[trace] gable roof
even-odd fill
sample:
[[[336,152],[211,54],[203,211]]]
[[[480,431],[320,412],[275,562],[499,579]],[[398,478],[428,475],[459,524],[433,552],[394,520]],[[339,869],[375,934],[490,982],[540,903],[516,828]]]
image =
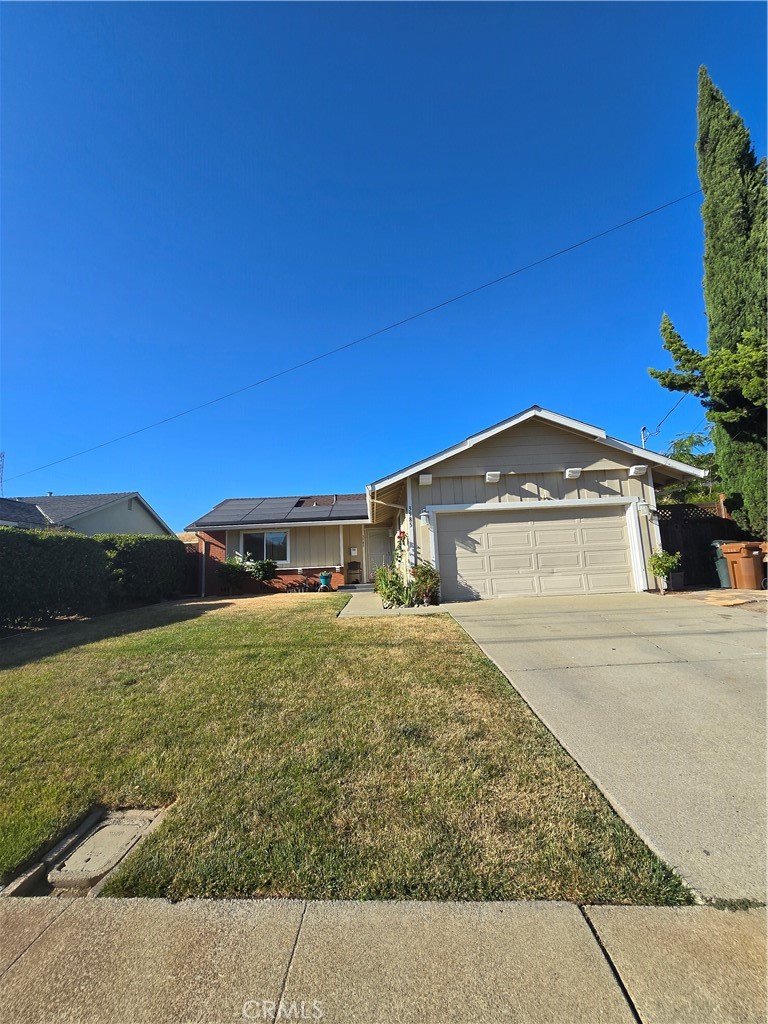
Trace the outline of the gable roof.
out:
[[[96,494],[49,495],[17,498],[17,501],[35,505],[40,509],[52,523],[61,524],[75,517],[115,503],[123,498],[138,497],[138,492],[113,492],[115,493]]]
[[[0,498],[0,524],[9,524],[27,527],[45,527],[53,525],[36,505],[18,499]]]
[[[174,532],[160,517],[138,491],[94,494],[51,495],[22,497],[10,500],[39,508],[46,520],[46,525],[70,525],[82,516],[116,504],[127,499],[136,499],[168,535],[174,536]]]
[[[707,471],[679,462],[657,453],[608,436],[604,429],[554,412],[535,405],[513,416],[471,436],[451,447],[375,481],[367,486],[368,493],[396,483],[415,473],[420,472],[452,456],[464,451],[501,432],[535,418],[566,430],[585,435],[596,442],[638,457],[642,462],[662,466],[677,476],[707,477]]]
[[[186,530],[212,530],[259,525],[296,525],[316,523],[368,522],[366,494],[339,494],[334,495],[322,495],[226,499],[218,504],[210,511],[189,525]]]

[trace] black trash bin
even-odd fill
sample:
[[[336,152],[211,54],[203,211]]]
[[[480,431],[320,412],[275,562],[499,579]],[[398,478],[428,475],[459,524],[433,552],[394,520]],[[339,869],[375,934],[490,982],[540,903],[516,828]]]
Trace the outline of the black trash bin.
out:
[[[715,561],[715,565],[720,587],[726,589],[731,589],[731,583],[727,560],[720,546],[729,542],[725,540],[714,540],[711,544]]]

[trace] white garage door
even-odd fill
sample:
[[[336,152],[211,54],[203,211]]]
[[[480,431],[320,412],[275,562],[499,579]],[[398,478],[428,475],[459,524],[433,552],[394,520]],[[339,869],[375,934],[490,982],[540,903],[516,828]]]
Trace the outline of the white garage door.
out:
[[[442,595],[445,600],[465,600],[503,596],[537,596],[610,593],[634,591],[634,586],[624,509],[588,507],[573,514],[574,510],[539,510],[490,513],[480,512],[437,515],[438,548]]]

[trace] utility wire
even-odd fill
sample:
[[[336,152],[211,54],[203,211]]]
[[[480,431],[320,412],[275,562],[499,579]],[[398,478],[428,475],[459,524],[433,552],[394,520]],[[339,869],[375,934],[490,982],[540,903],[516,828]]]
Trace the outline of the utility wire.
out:
[[[168,423],[268,383],[391,331],[501,283],[527,271],[575,250],[680,203],[702,192],[700,188],[595,234],[546,256],[465,291],[337,347],[328,350],[247,385],[217,397],[67,456],[7,478],[8,481],[18,479],[74,459]]]
[[[666,420],[678,407],[687,396],[688,393],[684,393],[673,406],[659,422],[654,430],[651,433],[644,425],[641,429],[641,435],[642,447],[645,448],[646,442],[651,438],[656,436],[660,433],[660,429],[662,425]]]
[[[654,431],[649,436],[656,436],[660,433],[660,429],[663,424],[678,407],[687,396],[687,393],[684,393],[657,425]]]

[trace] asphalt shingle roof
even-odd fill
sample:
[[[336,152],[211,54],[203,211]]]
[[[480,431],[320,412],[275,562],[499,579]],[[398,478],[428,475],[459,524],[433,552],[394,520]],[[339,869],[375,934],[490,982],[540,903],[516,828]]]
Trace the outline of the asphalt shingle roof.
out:
[[[368,514],[365,494],[344,494],[258,498],[233,498],[222,501],[209,512],[189,525],[187,530],[215,529],[227,526],[243,526],[284,523],[288,525],[306,523],[325,522],[329,523],[347,520],[367,521]]]
[[[24,526],[35,527],[42,527],[51,526],[50,522],[34,503],[29,503],[18,499],[0,498],[0,521],[10,522]]]
[[[83,494],[22,497],[18,501],[38,506],[53,523],[62,523],[77,515],[91,511],[125,497],[133,496],[136,492],[117,492],[104,494]]]

